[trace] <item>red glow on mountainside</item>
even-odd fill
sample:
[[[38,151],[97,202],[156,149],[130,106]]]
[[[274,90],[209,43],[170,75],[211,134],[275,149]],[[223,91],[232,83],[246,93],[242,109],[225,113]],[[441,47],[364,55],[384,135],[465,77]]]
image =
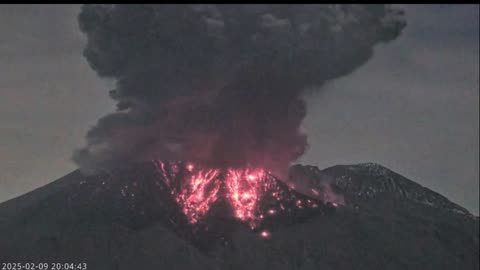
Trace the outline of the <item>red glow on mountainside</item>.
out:
[[[227,197],[234,211],[235,217],[243,221],[248,222],[251,227],[254,228],[256,220],[260,218],[260,217],[256,215],[258,203],[262,195],[267,189],[266,172],[261,169],[249,169],[239,170],[229,169],[227,172],[225,184],[227,189]]]
[[[154,161],[153,162],[169,189],[171,194],[191,224],[199,222],[209,211],[214,203],[221,198],[230,205],[234,217],[243,222],[247,223],[251,229],[256,229],[262,220],[268,216],[273,216],[287,210],[283,205],[289,201],[296,208],[315,208],[319,206],[312,201],[294,197],[290,194],[283,192],[276,180],[268,171],[260,168],[231,169],[222,169],[202,168],[196,164],[177,162]],[[271,206],[262,207],[261,202],[267,196]],[[271,236],[267,231],[268,235],[261,235],[263,239]]]
[[[184,213],[192,223],[196,223],[210,208],[211,204],[218,199],[218,193],[220,189],[220,183],[217,177],[220,171],[211,169],[209,170],[201,170],[191,175],[187,184],[175,198],[177,202],[182,208]]]

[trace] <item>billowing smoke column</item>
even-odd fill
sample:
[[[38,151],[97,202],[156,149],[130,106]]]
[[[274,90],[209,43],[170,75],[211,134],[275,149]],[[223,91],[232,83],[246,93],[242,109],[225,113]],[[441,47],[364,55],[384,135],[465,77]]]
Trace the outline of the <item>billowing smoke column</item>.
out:
[[[405,25],[402,11],[383,5],[85,5],[79,15],[80,29],[89,38],[84,54],[92,68],[102,77],[116,80],[116,89],[110,91],[111,97],[117,101],[118,111],[102,118],[87,134],[87,146],[74,154],[74,159],[86,172],[110,169],[128,162],[154,159],[173,160],[185,160],[205,166],[220,168],[261,167],[278,173],[285,172],[290,163],[302,155],[307,145],[306,137],[298,130],[307,110],[301,96],[307,87],[315,86],[319,88],[327,81],[350,73],[369,59],[376,44],[393,40],[397,37]]]

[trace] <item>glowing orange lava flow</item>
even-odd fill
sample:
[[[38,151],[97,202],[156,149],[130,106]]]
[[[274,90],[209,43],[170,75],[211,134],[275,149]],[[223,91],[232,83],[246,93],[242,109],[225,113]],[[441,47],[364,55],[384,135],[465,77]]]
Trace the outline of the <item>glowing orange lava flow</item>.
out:
[[[240,220],[249,224],[253,230],[260,219],[264,217],[259,208],[259,203],[263,195],[268,192],[273,197],[279,200],[279,193],[272,184],[274,182],[268,181],[269,173],[262,169],[229,169],[222,171],[218,169],[206,169],[198,168],[190,163],[183,164],[179,162],[170,162],[167,164],[160,161],[153,161],[161,175],[166,185],[170,188],[170,192],[188,219],[191,224],[197,223],[209,210],[214,202],[218,200],[221,192],[226,199],[233,211],[234,216]],[[271,215],[275,215],[276,211],[272,209],[266,212]],[[183,172],[180,167],[184,168]]]
[[[248,169],[240,170],[228,169],[225,182],[227,191],[227,197],[234,210],[235,217],[243,221],[248,222],[251,227],[254,228],[256,219],[259,219],[256,215],[257,206],[262,194],[266,191],[265,180],[266,171],[259,169]]]
[[[196,223],[209,209],[212,203],[218,199],[218,193],[220,189],[220,182],[217,178],[219,174],[218,170],[209,169],[211,170],[201,170],[191,175],[189,181],[187,181],[187,185],[183,188],[181,193],[176,198],[177,203],[179,203],[182,208],[184,213],[192,223]]]
[[[165,162],[153,161],[157,168],[162,174],[165,184],[170,188],[170,192],[188,219],[191,224],[197,223],[201,217],[207,213],[212,203],[218,199],[218,195],[221,185],[219,178],[218,178],[220,171],[215,169],[195,170],[193,164],[187,164],[186,169],[187,171],[182,180],[176,179],[180,171],[178,162],[170,162],[167,167]]]

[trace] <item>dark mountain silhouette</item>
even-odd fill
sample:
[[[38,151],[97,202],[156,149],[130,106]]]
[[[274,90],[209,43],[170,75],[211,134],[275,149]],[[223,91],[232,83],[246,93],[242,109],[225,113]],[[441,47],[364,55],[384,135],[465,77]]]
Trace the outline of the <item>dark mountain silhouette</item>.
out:
[[[88,269],[325,269],[478,269],[479,233],[478,218],[446,198],[377,164],[340,165],[321,170],[315,167],[296,165],[291,168],[289,186],[271,176],[279,191],[283,193],[282,202],[286,210],[279,214],[265,219],[259,228],[253,230],[232,217],[231,210],[224,201],[218,200],[201,223],[192,227],[162,181],[162,177],[151,163],[143,163],[102,175],[85,176],[75,171],[43,187],[0,205],[0,262],[59,262],[88,263]],[[266,196],[261,203],[261,209],[274,206],[279,203]],[[300,200],[309,201],[318,206],[297,208],[293,205]],[[272,237],[262,238],[259,233],[267,229]],[[331,202],[339,203],[337,208]]]

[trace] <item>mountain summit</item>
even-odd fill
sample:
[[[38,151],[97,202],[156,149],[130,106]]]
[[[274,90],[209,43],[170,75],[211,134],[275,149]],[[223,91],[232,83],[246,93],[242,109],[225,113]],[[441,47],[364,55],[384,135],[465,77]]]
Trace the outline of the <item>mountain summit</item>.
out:
[[[184,204],[174,196],[174,190],[167,183],[166,175],[153,162],[138,164],[102,175],[87,176],[75,171],[43,187],[0,205],[0,262],[38,262],[87,263],[89,269],[348,269],[478,269],[479,233],[478,218],[443,196],[377,164],[339,165],[322,170],[312,166],[293,165],[288,180],[281,181],[272,175],[265,175],[269,193],[259,198],[253,210],[256,218],[255,226],[239,217],[229,196],[219,196],[201,218],[192,223]],[[183,180],[186,166],[179,164],[182,169],[174,176]],[[217,179],[226,183],[227,176],[219,172]],[[220,194],[223,186],[218,185]]]

